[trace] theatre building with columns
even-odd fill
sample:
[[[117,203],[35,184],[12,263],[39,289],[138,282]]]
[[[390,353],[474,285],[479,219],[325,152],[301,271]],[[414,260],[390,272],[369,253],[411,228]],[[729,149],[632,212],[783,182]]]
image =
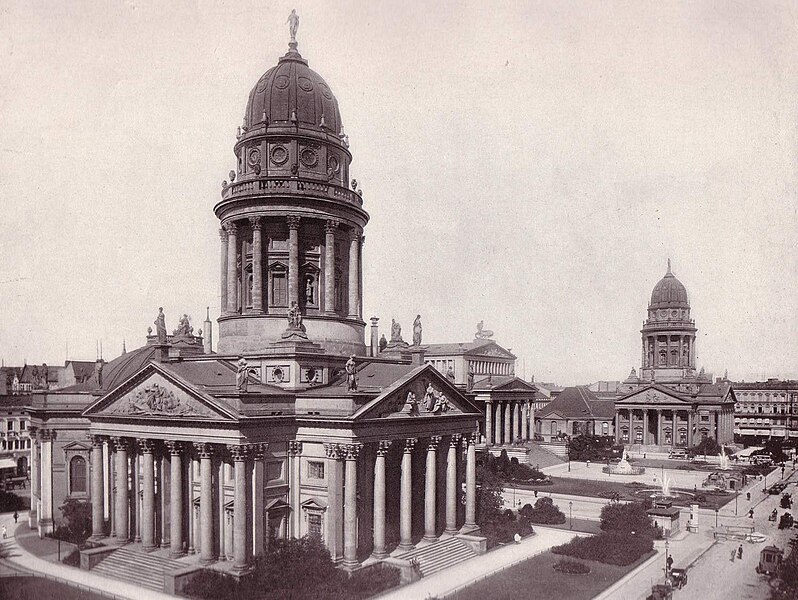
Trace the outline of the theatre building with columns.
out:
[[[209,319],[197,334],[185,314],[171,334],[161,310],[143,346],[106,363],[98,360],[93,379],[64,389],[35,392],[30,413],[33,433],[31,523],[43,535],[53,530],[60,515],[58,508],[69,498],[92,503],[92,538],[110,544],[140,544],[143,551],[169,547],[171,557],[196,555],[203,565],[230,561],[233,572],[244,572],[273,536],[320,538],[343,568],[354,569],[370,557],[378,559],[444,538],[476,533],[475,456],[481,413],[464,390],[425,361],[423,349],[381,357],[367,350],[362,310],[363,234],[369,219],[358,185],[349,185],[351,155],[337,102],[326,82],[310,68],[292,40],[287,53],[253,85],[234,149],[236,163],[213,210],[221,225],[220,282],[223,312],[218,319],[218,352],[211,350]]]
[[[733,443],[735,393],[728,381],[719,378],[715,381],[702,370],[696,372],[696,327],[691,315],[691,309],[686,288],[673,274],[669,260],[667,272],[653,289],[642,331],[642,353],[640,374],[634,368],[618,389],[622,394],[615,402],[615,436],[619,443],[661,448],[686,447],[696,445],[704,438],[711,437],[721,444]]]

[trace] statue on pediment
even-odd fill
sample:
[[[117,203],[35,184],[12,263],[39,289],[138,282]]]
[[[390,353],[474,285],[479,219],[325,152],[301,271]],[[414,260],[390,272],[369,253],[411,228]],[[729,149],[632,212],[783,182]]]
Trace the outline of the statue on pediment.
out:
[[[420,346],[422,339],[422,329],[421,316],[417,315],[413,325],[413,346]]]
[[[382,352],[384,351],[388,344],[388,342],[383,333],[379,341],[379,351]]]
[[[164,344],[167,340],[167,335],[165,321],[165,317],[162,306],[158,308],[159,312],[154,323],[156,326],[156,334],[159,342]]]
[[[301,310],[296,301],[292,301],[291,306],[288,311],[289,330],[302,330],[302,317]]]
[[[429,383],[426,389],[425,395],[423,400],[423,404],[426,411],[431,412],[435,405],[436,396],[436,392],[432,384],[433,383]]]
[[[401,331],[401,325],[394,319],[392,319],[391,332],[391,337],[390,342],[402,342]]]
[[[236,390],[243,392],[247,392],[248,386],[249,367],[245,358],[242,355],[237,362],[236,383]]]
[[[156,382],[138,391],[129,401],[126,413],[137,415],[153,415],[157,414],[173,416],[178,416],[197,412],[194,408],[178,399],[173,392],[160,385]]]
[[[412,390],[408,392],[406,400],[406,404],[409,416],[419,416],[418,402],[414,392]]]
[[[345,365],[345,369],[347,381],[347,391],[357,391],[357,376],[355,359],[355,355],[351,355],[349,359]]]
[[[188,315],[184,313],[180,318],[178,328],[173,331],[173,335],[178,336],[189,336],[193,335],[193,328],[190,324],[190,319]]]
[[[484,329],[484,320],[481,320],[477,325],[477,331],[475,334],[475,339],[488,339],[493,336],[494,332],[491,330]]]
[[[435,402],[431,412],[434,414],[440,414],[448,411],[450,407],[448,399],[443,393],[439,393],[436,397]]]

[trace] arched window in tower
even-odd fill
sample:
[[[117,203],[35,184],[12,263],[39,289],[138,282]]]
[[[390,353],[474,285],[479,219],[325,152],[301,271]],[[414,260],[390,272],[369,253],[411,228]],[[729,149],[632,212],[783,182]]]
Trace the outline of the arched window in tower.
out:
[[[69,467],[70,493],[86,493],[86,462],[84,458],[80,456],[75,456],[70,460]]]
[[[674,349],[671,352],[671,365],[673,366],[677,366],[679,365],[679,361],[678,350]]]
[[[274,263],[269,266],[269,306],[276,307],[287,307],[288,303],[287,267],[281,263]]]
[[[664,366],[666,365],[666,361],[667,355],[665,350],[663,349],[664,350],[660,350],[659,357],[659,364],[660,366]]]
[[[348,309],[345,305],[347,298],[346,291],[344,285],[343,271],[336,266],[335,273],[335,305],[336,313],[345,314]]]
[[[253,286],[254,282],[253,271],[253,267],[251,263],[249,263],[246,268],[244,274],[245,285],[244,286],[244,291],[243,306],[247,308],[251,308],[253,304]]]

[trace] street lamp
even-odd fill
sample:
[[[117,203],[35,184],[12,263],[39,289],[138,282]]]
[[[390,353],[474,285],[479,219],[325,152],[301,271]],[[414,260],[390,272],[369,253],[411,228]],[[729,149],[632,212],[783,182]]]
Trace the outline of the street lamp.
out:
[[[666,585],[670,579],[670,567],[673,562],[669,554],[669,543],[666,538],[665,544],[666,556],[666,560],[665,573]]]
[[[735,492],[735,516],[739,515],[738,514],[738,510],[737,505],[739,493],[739,489],[736,489]]]
[[[573,530],[572,521],[572,508],[573,502],[571,501],[569,501],[569,529]]]
[[[718,517],[719,509],[716,505],[715,509],[716,521],[715,527],[717,528],[718,526]]]

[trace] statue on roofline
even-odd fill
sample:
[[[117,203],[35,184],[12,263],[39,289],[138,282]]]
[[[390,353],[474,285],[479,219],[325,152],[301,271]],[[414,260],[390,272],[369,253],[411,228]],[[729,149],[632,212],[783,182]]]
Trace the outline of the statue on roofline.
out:
[[[298,30],[299,24],[299,18],[296,9],[292,9],[292,11],[288,18],[286,22],[289,24],[290,38],[291,42],[296,43],[296,35]]]
[[[357,376],[356,369],[355,356],[353,353],[345,365],[345,370],[347,378],[347,391],[357,391]]]
[[[167,335],[165,321],[165,316],[163,312],[163,308],[159,307],[159,311],[155,321],[157,338],[160,343],[165,343],[167,340]]]
[[[422,339],[422,334],[423,326],[422,328],[421,317],[419,313],[416,318],[413,325],[413,346],[420,346]]]

